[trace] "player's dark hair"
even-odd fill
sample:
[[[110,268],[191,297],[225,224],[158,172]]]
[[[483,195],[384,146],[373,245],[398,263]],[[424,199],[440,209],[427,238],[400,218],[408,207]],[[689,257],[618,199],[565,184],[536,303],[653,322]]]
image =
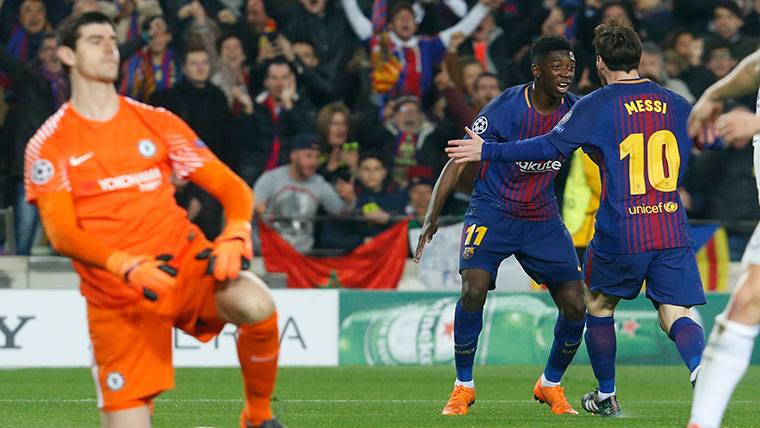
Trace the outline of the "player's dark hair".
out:
[[[109,17],[102,13],[97,11],[93,11],[78,15],[73,15],[63,21],[58,28],[57,37],[58,46],[66,46],[75,50],[77,40],[81,37],[80,28],[86,25],[93,24],[107,24],[115,28],[113,21]]]
[[[542,36],[535,42],[533,44],[531,48],[531,56],[530,56],[532,64],[536,64],[546,58],[551,51],[573,51],[571,44],[564,36]]]
[[[638,68],[642,50],[642,43],[639,37],[634,30],[614,22],[599,25],[595,28],[593,43],[595,49],[596,55],[600,57],[611,71],[630,71]]]

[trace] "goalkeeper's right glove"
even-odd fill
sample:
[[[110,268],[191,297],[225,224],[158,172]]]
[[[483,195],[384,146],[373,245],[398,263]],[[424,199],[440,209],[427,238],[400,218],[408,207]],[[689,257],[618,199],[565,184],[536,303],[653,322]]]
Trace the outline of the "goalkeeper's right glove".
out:
[[[106,269],[124,280],[131,287],[142,293],[144,297],[152,301],[156,301],[161,296],[171,291],[176,285],[177,270],[166,263],[173,257],[169,255],[161,255],[155,258],[148,256],[136,256],[118,251],[110,255],[106,263]]]

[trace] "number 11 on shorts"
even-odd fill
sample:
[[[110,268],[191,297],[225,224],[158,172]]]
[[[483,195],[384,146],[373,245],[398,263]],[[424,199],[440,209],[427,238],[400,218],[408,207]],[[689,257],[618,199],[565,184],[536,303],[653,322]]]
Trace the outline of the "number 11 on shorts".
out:
[[[475,246],[479,246],[481,243],[489,227],[483,226],[477,226],[475,223],[465,229],[466,234],[464,244],[465,246],[469,246],[471,242]],[[472,242],[473,235],[476,237]]]

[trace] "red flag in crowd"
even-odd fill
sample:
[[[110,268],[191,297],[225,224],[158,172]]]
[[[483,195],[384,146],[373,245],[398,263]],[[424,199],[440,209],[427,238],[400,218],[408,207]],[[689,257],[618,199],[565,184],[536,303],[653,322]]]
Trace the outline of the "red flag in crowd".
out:
[[[265,269],[269,272],[278,272],[287,273],[288,288],[330,287],[338,285],[345,288],[390,289],[396,288],[403,272],[408,252],[408,221],[405,219],[366,243],[359,246],[347,255],[338,257],[311,257],[300,254],[274,230],[263,223],[259,222],[262,252]]]

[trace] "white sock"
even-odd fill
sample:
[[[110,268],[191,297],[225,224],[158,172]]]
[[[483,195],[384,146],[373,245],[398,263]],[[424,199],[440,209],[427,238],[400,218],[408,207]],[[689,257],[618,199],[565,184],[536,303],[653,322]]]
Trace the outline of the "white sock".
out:
[[[695,388],[690,423],[695,423],[701,428],[718,428],[729,400],[736,386],[746,371],[750,361],[755,338],[758,334],[759,326],[742,324],[734,321],[728,320],[724,314],[719,314],[716,318],[716,322],[705,349],[702,358],[701,369]]]
[[[693,383],[697,377],[698,377],[701,370],[701,365],[700,363],[690,374],[690,382],[692,382]]]
[[[469,381],[461,381],[458,379],[456,379],[455,384],[455,386],[463,386],[469,388],[475,388],[474,379]]]
[[[614,391],[611,393],[604,393],[600,391],[598,392],[598,396],[599,402],[603,401],[610,397],[615,395],[616,394],[616,390],[612,390]]]
[[[560,382],[553,382],[546,379],[544,374],[542,372],[541,379],[541,385],[544,387],[555,387],[560,385]]]

